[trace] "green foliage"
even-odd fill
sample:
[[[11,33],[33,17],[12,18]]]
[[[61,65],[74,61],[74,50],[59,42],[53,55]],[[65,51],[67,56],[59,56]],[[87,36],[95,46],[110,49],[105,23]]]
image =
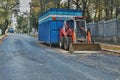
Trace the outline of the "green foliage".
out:
[[[82,10],[83,12],[83,16],[86,16],[87,18],[87,22],[95,21],[99,21],[103,19],[107,20],[110,19],[117,17],[120,13],[120,0],[67,0],[69,1],[63,4],[60,4],[60,1],[62,0],[32,0],[31,4],[30,19],[30,23],[31,27],[33,27],[37,29],[38,25],[38,16],[43,13],[50,8],[70,8],[70,9],[74,7],[72,5],[76,6],[74,8],[78,10]]]
[[[28,18],[21,16],[19,16],[17,20],[18,25],[17,28],[18,32],[22,31],[20,32],[24,33],[27,33],[28,31]]]
[[[60,0],[32,0],[31,4],[31,8],[30,15],[31,15],[30,17],[30,21],[31,29],[33,26],[36,30],[38,27],[38,16],[46,11],[50,8],[59,8],[60,6]]]
[[[4,27],[3,25],[6,19],[7,20],[8,20],[10,16],[9,17],[11,9],[15,4],[15,0],[1,0],[0,3],[1,7],[0,5],[0,25]]]
[[[73,5],[72,4],[76,5],[76,9],[82,9],[83,11],[83,15],[86,16],[87,16],[87,20],[88,22],[93,20],[90,19],[93,19],[95,21],[99,21],[103,19],[107,20],[110,19],[117,17],[118,14],[119,16],[120,12],[120,0],[70,0],[69,2],[69,4]],[[68,3],[67,1],[66,4],[64,4],[66,7],[66,8],[69,6],[66,6]],[[71,6],[70,8],[72,8]]]

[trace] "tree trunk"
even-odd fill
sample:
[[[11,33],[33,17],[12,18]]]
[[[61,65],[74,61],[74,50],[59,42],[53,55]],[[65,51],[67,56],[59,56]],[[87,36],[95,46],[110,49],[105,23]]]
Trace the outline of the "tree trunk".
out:
[[[86,4],[83,0],[83,7],[82,8],[83,12],[83,16],[85,16]]]
[[[68,9],[70,9],[70,0],[68,0]]]
[[[9,24],[8,20],[5,20],[3,29],[2,30],[2,34],[5,34],[6,29],[8,28],[8,24]]]
[[[76,8],[78,11],[79,7],[79,0],[77,0],[76,3]]]

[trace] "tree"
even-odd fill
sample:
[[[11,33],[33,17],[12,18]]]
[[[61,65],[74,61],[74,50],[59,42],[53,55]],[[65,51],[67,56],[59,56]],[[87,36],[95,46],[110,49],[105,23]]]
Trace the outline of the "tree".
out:
[[[91,17],[89,12],[89,7],[90,7],[90,0],[69,0],[66,2],[68,4],[68,6],[70,8],[70,6],[69,6],[71,4],[71,5],[75,5],[77,10],[82,10],[83,11],[83,16],[87,16],[87,20],[89,22],[91,21]],[[72,6],[71,7],[72,7]]]
[[[28,24],[28,17],[24,17],[25,14],[23,14],[23,15],[18,17],[17,21],[18,25],[17,28],[18,32],[27,33],[28,31],[28,26],[27,28]]]
[[[32,0],[31,4],[30,2],[31,7],[30,12],[30,19],[31,27],[34,27],[36,30],[38,26],[38,19],[39,15],[41,15],[42,14],[50,8],[59,8],[60,6],[60,0]]]
[[[50,8],[62,8],[69,9],[67,8],[71,9],[73,8],[78,10],[82,10],[83,12],[83,16],[86,16],[87,18],[87,22],[95,21],[99,21],[104,19],[107,20],[117,17],[119,15],[120,9],[119,10],[120,6],[120,0],[66,0],[64,4],[60,4],[60,1],[62,0],[33,0],[31,4],[36,6],[33,8],[31,8],[31,16],[32,14],[31,20],[32,22],[36,22],[31,24],[33,25],[32,26],[34,25],[32,24],[36,25],[37,21],[39,15],[43,13]]]
[[[1,7],[0,5],[0,27],[2,30],[4,34],[5,32],[3,31],[5,31],[7,27],[9,22],[8,22],[10,18],[10,16],[8,15],[10,15],[12,10],[15,6],[16,5],[15,0],[1,0],[0,3]]]

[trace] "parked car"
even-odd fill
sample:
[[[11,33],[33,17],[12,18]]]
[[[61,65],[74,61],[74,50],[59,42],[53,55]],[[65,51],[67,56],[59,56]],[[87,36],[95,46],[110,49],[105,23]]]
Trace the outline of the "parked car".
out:
[[[14,29],[12,28],[10,28],[9,31],[10,33],[14,33]]]

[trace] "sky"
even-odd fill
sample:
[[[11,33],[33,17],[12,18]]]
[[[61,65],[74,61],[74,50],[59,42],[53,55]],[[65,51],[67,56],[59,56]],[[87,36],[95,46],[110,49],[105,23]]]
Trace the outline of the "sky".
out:
[[[30,8],[29,3],[30,2],[32,1],[30,0],[20,0],[20,10],[21,12],[25,12],[28,11],[29,13],[30,9],[29,6]],[[68,0],[61,0],[61,3],[63,3],[67,1]]]
[[[28,11],[29,12],[30,11],[30,7],[29,2],[32,0],[20,0],[20,13],[21,11],[20,15],[21,14],[24,12]],[[16,27],[16,16],[15,18],[14,14],[12,14],[12,24],[11,25],[14,30]]]
[[[61,3],[67,2],[67,0],[61,0]]]
[[[30,7],[29,2],[31,2],[31,0],[20,0],[20,10],[21,12],[25,12],[28,11],[29,12],[30,11]]]

